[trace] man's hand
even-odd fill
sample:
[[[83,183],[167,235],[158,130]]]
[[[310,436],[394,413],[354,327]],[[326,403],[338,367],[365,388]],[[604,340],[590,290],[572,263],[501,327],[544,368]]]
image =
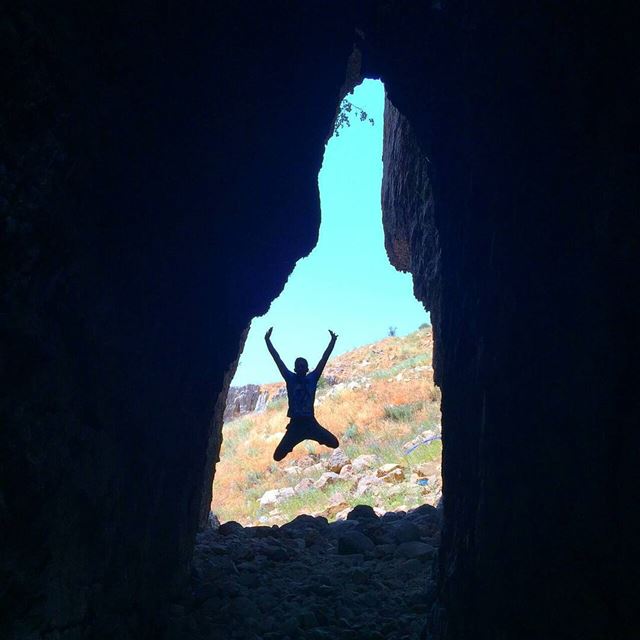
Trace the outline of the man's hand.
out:
[[[334,341],[336,341],[338,336],[337,335],[336,333],[331,330],[329,330],[330,336],[331,334],[331,339]]]
[[[270,327],[267,331],[265,335],[265,339],[267,342],[270,338],[273,330],[273,327]]]

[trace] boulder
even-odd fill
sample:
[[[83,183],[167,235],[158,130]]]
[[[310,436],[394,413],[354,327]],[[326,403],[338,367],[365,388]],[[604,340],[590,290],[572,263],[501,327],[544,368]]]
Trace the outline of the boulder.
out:
[[[439,465],[435,462],[426,462],[413,467],[413,470],[419,478],[429,478],[430,476],[437,475]]]
[[[266,506],[276,504],[285,499],[292,496],[296,493],[292,487],[286,487],[284,488],[276,489],[272,489],[265,492],[259,500],[260,506]]]
[[[320,489],[333,484],[340,478],[338,474],[334,472],[329,471],[322,474],[318,480],[314,484],[315,488]]]
[[[314,481],[310,478],[303,478],[299,483],[295,485],[294,490],[296,494],[302,493],[314,487]]]
[[[405,518],[395,523],[389,527],[389,531],[392,538],[396,543],[402,543],[406,542],[419,541],[421,536],[421,529],[415,524]]]
[[[346,501],[342,501],[330,504],[322,513],[328,518],[332,518],[337,517],[344,512],[345,514],[349,512],[350,506]]]
[[[377,478],[382,478],[384,482],[392,484],[403,482],[406,480],[405,470],[401,465],[392,463],[383,465],[377,469],[376,474]]]
[[[332,453],[326,461],[325,466],[327,470],[336,473],[340,473],[341,469],[352,462],[340,448],[336,448]]]
[[[377,455],[369,454],[359,456],[352,461],[353,472],[359,473],[367,469],[370,469],[376,466],[377,462]]]
[[[300,514],[291,521],[285,524],[281,528],[282,531],[292,531],[309,529],[320,530],[327,528],[328,523],[326,518],[319,516],[315,517],[307,514]]]
[[[363,505],[356,505],[349,513],[347,517],[348,520],[377,520],[378,517],[374,510],[371,506],[362,504]]]
[[[243,533],[244,529],[242,525],[235,521],[232,520],[221,524],[218,528],[218,533],[224,536],[231,535],[235,535]]]
[[[340,477],[343,478],[350,478],[354,477],[353,468],[354,467],[350,464],[346,464],[346,465],[342,467],[339,473]]]
[[[438,518],[439,514],[437,510],[434,506],[428,504],[424,504],[411,510],[407,515],[408,518],[421,518],[425,517]]]
[[[375,476],[363,476],[358,482],[357,489],[356,487],[355,495],[359,497],[371,490],[371,488],[382,483],[382,479]]]
[[[374,551],[375,546],[371,539],[362,533],[354,530],[343,533],[338,539],[338,553],[343,554],[363,554],[369,551]]]
[[[428,559],[434,555],[435,549],[432,545],[419,541],[407,541],[409,542],[404,542],[398,545],[394,554],[398,557],[409,558]]]
[[[382,477],[399,469],[404,472],[403,467],[396,463],[388,463],[390,464],[385,464],[381,466],[377,469],[376,474],[378,477]]]

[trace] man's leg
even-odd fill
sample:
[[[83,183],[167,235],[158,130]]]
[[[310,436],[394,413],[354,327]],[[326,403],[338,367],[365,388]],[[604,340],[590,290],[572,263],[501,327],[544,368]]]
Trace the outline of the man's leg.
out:
[[[321,444],[331,448],[336,448],[339,446],[339,442],[335,435],[322,426],[315,420],[314,421],[311,434],[307,435],[307,438],[312,439]]]
[[[274,461],[280,461],[286,457],[293,449],[299,443],[306,439],[306,435],[295,428],[293,421],[288,424],[288,426],[285,434],[276,448],[273,455]]]

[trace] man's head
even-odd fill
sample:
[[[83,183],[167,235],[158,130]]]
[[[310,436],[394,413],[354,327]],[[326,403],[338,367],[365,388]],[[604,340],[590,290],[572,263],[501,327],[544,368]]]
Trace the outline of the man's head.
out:
[[[308,373],[309,369],[308,363],[306,359],[301,357],[297,357],[295,361],[294,366],[294,370],[296,374],[301,375],[305,375]]]

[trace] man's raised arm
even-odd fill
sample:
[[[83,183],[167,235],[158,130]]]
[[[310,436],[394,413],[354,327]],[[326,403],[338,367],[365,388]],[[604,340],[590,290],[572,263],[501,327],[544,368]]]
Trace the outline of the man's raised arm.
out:
[[[270,338],[274,327],[270,327],[265,335],[265,340],[267,347],[279,370],[282,376],[286,379],[288,371],[281,358],[272,343]]]
[[[333,331],[329,330],[331,337],[329,344],[325,350],[325,351],[314,371],[314,374],[317,374],[318,378],[319,378],[323,371],[326,364],[335,345],[338,336]]]

